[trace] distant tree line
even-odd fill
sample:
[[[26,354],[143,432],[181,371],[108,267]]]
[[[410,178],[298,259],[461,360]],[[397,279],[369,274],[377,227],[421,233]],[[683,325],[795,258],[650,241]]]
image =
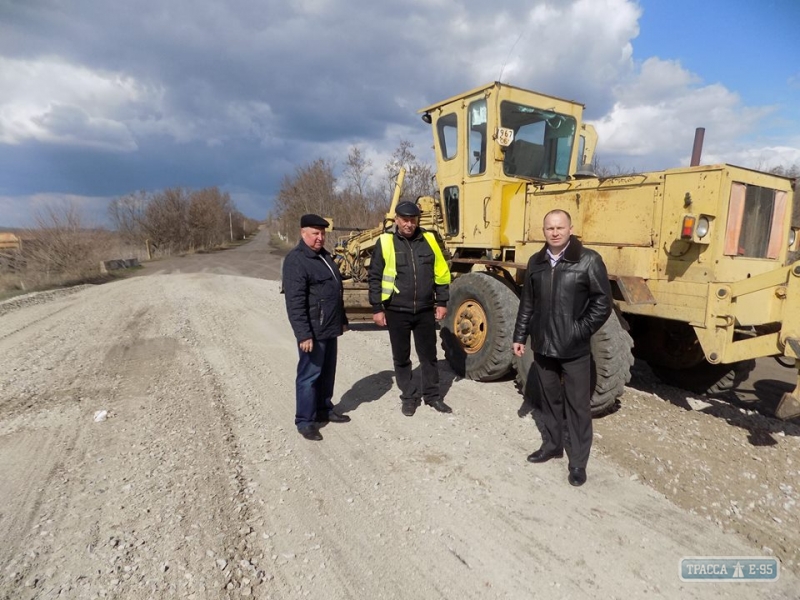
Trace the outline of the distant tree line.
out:
[[[434,168],[418,160],[413,151],[413,143],[403,139],[383,168],[386,177],[379,182],[372,180],[373,165],[358,146],[351,146],[339,177],[334,172],[336,164],[324,159],[317,159],[308,164],[297,167],[294,173],[283,178],[279,192],[267,220],[267,229],[293,241],[297,236],[300,218],[303,214],[314,213],[333,220],[334,227],[360,229],[375,227],[387,211],[393,194],[397,175],[403,166],[406,170],[401,200],[416,200],[418,196],[431,195],[435,192]]]
[[[86,226],[80,211],[72,201],[45,205],[35,213],[36,228],[17,230],[17,236],[21,241],[15,251],[0,255],[0,297],[9,292],[43,289],[59,285],[67,285],[96,280],[99,274],[99,261],[121,257],[117,236],[106,229]]]
[[[371,228],[380,223],[389,206],[397,174],[403,166],[406,170],[401,200],[413,200],[422,195],[436,194],[435,168],[418,160],[413,151],[413,144],[402,139],[390,159],[383,167],[385,178],[376,184],[371,175],[373,166],[358,146],[351,147],[338,179],[335,173],[336,164],[321,158],[296,168],[294,173],[284,177],[277,197],[265,223],[266,229],[274,234],[278,233],[290,243],[294,241],[298,231],[300,217],[307,213],[315,213],[333,220],[335,228]],[[599,177],[611,177],[631,174],[637,172],[614,163],[602,164],[596,154],[592,167]],[[772,167],[768,172],[788,177],[800,177],[800,165]]]
[[[148,243],[162,254],[171,254],[177,252],[209,250],[220,247],[231,241],[240,240],[257,232],[259,223],[242,215],[236,208],[228,193],[223,193],[216,186],[199,190],[189,190],[182,188],[172,188],[150,193],[138,192],[113,200],[109,206],[109,218],[117,231],[127,242],[144,244]]]
[[[769,172],[775,174],[790,178],[796,178],[800,177],[800,164],[794,164],[789,167],[781,166],[777,166],[769,170]]]

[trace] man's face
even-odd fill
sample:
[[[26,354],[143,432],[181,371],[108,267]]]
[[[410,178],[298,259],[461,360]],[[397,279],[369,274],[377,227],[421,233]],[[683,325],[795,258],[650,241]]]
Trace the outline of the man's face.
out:
[[[316,252],[320,251],[324,245],[325,241],[325,229],[321,227],[305,227],[301,229],[301,236],[306,245]]]
[[[405,237],[412,237],[417,228],[419,217],[406,217],[397,215],[395,219],[398,232]]]
[[[566,245],[572,232],[572,226],[567,216],[563,213],[556,212],[547,216],[544,221],[543,232],[550,251],[556,254],[561,252]]]

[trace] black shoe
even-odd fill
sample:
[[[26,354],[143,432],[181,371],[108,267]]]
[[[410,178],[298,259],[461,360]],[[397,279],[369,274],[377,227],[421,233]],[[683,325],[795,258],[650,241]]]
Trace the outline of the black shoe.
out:
[[[318,418],[318,422],[323,423],[327,422],[334,423],[343,423],[350,422],[351,418],[348,416],[339,414],[331,410],[328,412],[326,416]]]
[[[452,408],[446,404],[441,400],[437,400],[430,402],[426,402],[426,404],[434,409],[439,412],[444,413],[452,413]]]
[[[585,468],[575,467],[569,467],[569,471],[568,480],[571,485],[577,487],[582,485],[586,482],[587,478],[586,472]]]
[[[311,425],[306,425],[308,426],[298,427],[298,431],[305,439],[313,441],[321,441],[323,438],[319,431],[315,426]]]
[[[543,463],[555,458],[563,458],[563,448],[548,451],[542,446],[527,457],[527,461],[533,463]]]
[[[403,400],[401,410],[404,415],[409,417],[414,415],[416,411],[417,405],[417,401],[412,399],[413,400]]]

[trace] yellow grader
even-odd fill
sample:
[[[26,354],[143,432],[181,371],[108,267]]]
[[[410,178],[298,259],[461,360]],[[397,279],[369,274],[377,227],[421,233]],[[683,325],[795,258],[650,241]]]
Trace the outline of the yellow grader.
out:
[[[797,386],[783,397],[776,412],[781,419],[800,416],[800,195],[789,178],[725,164],[700,166],[697,142],[690,167],[612,177],[597,177],[590,169],[598,137],[593,127],[582,122],[583,104],[495,82],[421,109],[422,119],[432,127],[437,165],[437,195],[416,200],[422,211],[421,226],[438,234],[454,275],[447,317],[440,329],[446,358],[457,374],[480,381],[496,380],[515,368],[523,392],[533,358],[530,350],[519,360],[510,349],[519,296],[528,258],[543,246],[542,219],[549,210],[557,208],[570,212],[575,232],[583,244],[599,252],[607,265],[616,311],[591,342],[597,377],[592,403],[594,415],[611,409],[629,379],[634,355],[647,362],[662,381],[700,393],[720,393],[746,378],[756,358],[772,356],[796,370]],[[340,240],[335,253],[348,285],[346,304],[352,313],[369,312],[365,284],[370,255],[378,236],[392,224],[403,181],[401,173],[386,219],[377,228]]]

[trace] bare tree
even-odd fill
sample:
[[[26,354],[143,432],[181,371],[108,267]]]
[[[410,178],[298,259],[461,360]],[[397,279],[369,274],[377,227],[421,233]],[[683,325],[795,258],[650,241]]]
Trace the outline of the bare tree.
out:
[[[384,168],[389,176],[388,187],[388,194],[390,198],[394,190],[394,184],[395,178],[401,167],[405,167],[406,171],[401,199],[405,200],[414,201],[420,196],[426,196],[435,194],[436,188],[434,181],[434,168],[430,165],[420,162],[413,152],[413,143],[407,140],[401,140],[398,146],[393,153],[391,158]]]
[[[183,188],[172,188],[153,194],[150,198],[145,209],[143,227],[148,237],[161,252],[168,253],[189,249],[190,243],[188,220],[189,196]]]
[[[193,192],[189,195],[189,204],[187,213],[189,233],[193,249],[209,250],[224,245],[229,238],[232,227],[232,218],[233,206],[229,194],[220,192],[219,188],[213,187]]]
[[[108,210],[109,217],[116,231],[122,236],[125,241],[136,243],[144,242],[145,236],[143,225],[145,218],[145,210],[149,199],[143,190],[114,200],[110,204]]]
[[[777,166],[769,170],[770,174],[771,173],[791,178],[796,178],[800,176],[800,164],[795,163],[790,166]]]
[[[79,209],[71,201],[53,204],[49,204],[35,214],[37,228],[26,232],[24,236],[26,240],[22,250],[25,267],[24,278],[29,288],[80,281],[95,276],[99,273],[99,261],[106,259],[113,244],[111,236],[106,230],[86,227]]]
[[[336,218],[340,203],[336,190],[336,179],[333,173],[332,165],[324,159],[318,159],[308,165],[302,166],[297,168],[294,176],[284,176],[274,207],[275,215],[281,224],[282,233],[294,236],[298,226],[300,218],[303,214],[314,213],[327,217]]]
[[[630,168],[626,168],[615,162],[606,164],[601,163],[599,156],[595,155],[592,163],[592,167],[596,175],[600,178],[605,178],[636,174],[640,172]]]
[[[373,163],[366,159],[358,146],[353,146],[348,155],[342,175],[345,182],[344,190],[342,194],[344,205],[348,207],[348,222],[352,227],[363,228],[374,226],[381,218],[388,208],[388,201],[379,190],[372,185],[369,173]]]

